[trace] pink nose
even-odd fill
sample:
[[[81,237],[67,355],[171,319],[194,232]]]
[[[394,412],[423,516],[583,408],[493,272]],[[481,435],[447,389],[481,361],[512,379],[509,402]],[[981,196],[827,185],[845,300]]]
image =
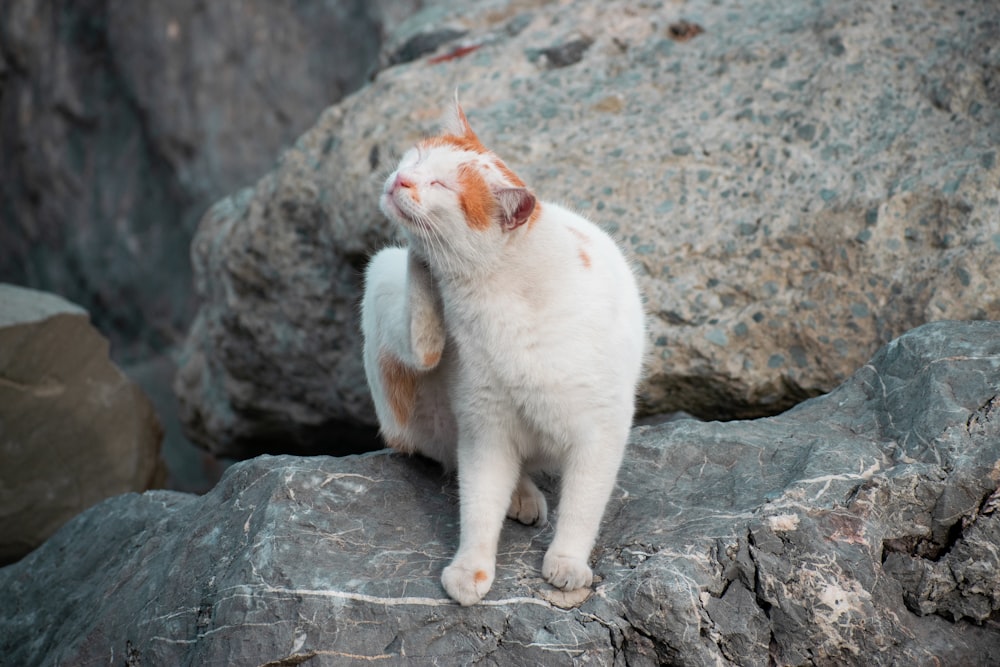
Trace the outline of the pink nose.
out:
[[[412,188],[414,184],[412,180],[409,179],[402,174],[398,172],[393,184],[392,189],[395,190],[399,188],[403,188],[408,189]]]

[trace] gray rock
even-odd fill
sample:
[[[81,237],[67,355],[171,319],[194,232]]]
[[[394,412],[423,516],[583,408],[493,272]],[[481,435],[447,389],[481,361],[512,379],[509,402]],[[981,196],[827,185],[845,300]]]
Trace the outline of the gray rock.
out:
[[[159,456],[162,429],[147,397],[108,359],[108,341],[90,325],[86,311],[54,295],[0,283],[0,502],[0,564],[14,562],[36,547],[72,517],[110,496],[131,491],[141,491],[162,485],[164,472]]]
[[[561,594],[545,585],[538,572],[552,530],[509,524],[503,532],[496,584],[482,605],[463,609],[446,598],[437,581],[458,540],[455,484],[431,463],[384,452],[340,459],[264,457],[234,465],[214,491],[202,497],[160,491],[114,498],[76,519],[23,562],[0,570],[0,655],[10,664],[316,664],[414,664],[800,665],[997,664],[1000,658],[996,516],[1000,463],[1000,322],[928,324],[888,344],[841,387],[778,416],[755,421],[714,423],[685,420],[636,428],[594,555],[598,583],[590,596]]]
[[[219,480],[226,467],[232,464],[232,460],[218,457],[191,442],[185,437],[182,426],[177,416],[177,402],[172,390],[172,383],[178,369],[167,354],[121,367],[123,371],[139,386],[149,399],[163,426],[163,439],[161,445],[161,455],[167,470],[167,477],[163,488],[178,491],[196,493],[207,493]]]
[[[882,344],[914,326],[941,319],[1000,319],[1000,284],[993,275],[1000,256],[1000,158],[1000,91],[995,73],[1000,63],[1000,5],[930,0],[879,5],[861,0],[833,3],[752,0],[735,9],[726,3],[692,0],[681,5],[580,0],[568,13],[560,3],[489,2],[482,8],[444,4],[407,21],[406,38],[441,30],[463,33],[420,58],[380,71],[372,84],[328,110],[254,189],[231,196],[204,218],[194,245],[196,279],[204,303],[187,342],[178,390],[192,437],[220,452],[238,453],[233,434],[267,433],[273,423],[322,424],[328,420],[374,424],[361,371],[356,312],[362,266],[371,252],[395,239],[376,206],[381,179],[397,154],[431,131],[456,87],[479,134],[545,199],[566,202],[612,231],[635,260],[649,305],[651,357],[641,397],[645,413],[686,411],[704,419],[771,415],[840,384]]]
[[[179,401],[179,417],[189,438],[218,455],[241,458],[268,451],[323,451],[344,454],[380,447],[367,410],[371,410],[361,359],[354,347],[358,291],[357,286],[364,264],[364,240],[329,225],[314,204],[307,205],[302,181],[291,177],[268,187],[277,200],[264,205],[289,206],[286,221],[281,226],[273,226],[249,189],[219,203],[206,214],[192,248],[197,289],[206,302],[199,311],[184,348],[174,385]],[[227,237],[227,251],[219,253],[214,237]],[[234,208],[246,216],[233,225]]]
[[[363,84],[376,62],[384,33],[421,5],[420,0],[349,0],[284,3],[255,0],[239,4],[178,0],[167,3],[144,0],[5,0],[0,6],[0,77],[0,155],[0,279],[64,294],[90,311],[97,327],[112,339],[118,360],[131,360],[180,341],[195,309],[188,257],[190,242],[199,216],[217,198],[254,180],[272,166],[276,154],[312,123],[320,110]]]

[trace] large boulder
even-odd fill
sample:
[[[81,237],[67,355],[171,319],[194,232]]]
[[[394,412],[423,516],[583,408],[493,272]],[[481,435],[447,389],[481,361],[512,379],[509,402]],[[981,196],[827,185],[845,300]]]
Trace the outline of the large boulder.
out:
[[[27,559],[0,572],[0,654],[12,664],[349,664],[415,664],[800,665],[999,664],[1000,563],[996,547],[1000,525],[1000,322],[928,324],[890,343],[842,386],[774,418],[710,424],[691,420],[635,430],[594,554],[597,582],[591,594],[563,594],[545,584],[538,573],[552,530],[508,524],[502,536],[496,584],[482,604],[464,609],[447,599],[438,580],[457,543],[457,489],[434,463],[384,452],[345,458],[263,457],[234,465],[213,492],[201,497],[162,491],[116,497],[78,518]]]
[[[1000,250],[1000,161],[996,147],[1000,142],[1000,5],[930,0],[902,3],[749,1],[734,7],[709,0],[667,4],[579,0],[570,12],[560,3],[491,2],[477,8],[443,5],[414,17],[386,45],[383,68],[370,85],[327,110],[259,183],[220,202],[203,218],[193,245],[195,279],[203,302],[187,341],[176,386],[189,436],[231,456],[253,451],[252,443],[272,442],[276,430],[294,430],[304,445],[334,450],[331,425],[374,424],[362,370],[356,312],[363,266],[372,251],[396,239],[376,206],[382,178],[402,151],[432,130],[456,87],[477,132],[545,198],[566,203],[608,228],[633,256],[649,306],[650,364],[640,396],[645,413],[684,410],[701,417],[728,418],[774,414],[840,384],[882,344],[915,325],[942,319],[1000,319],[1000,283],[994,276]]]
[[[0,564],[13,562],[35,548],[72,517],[112,495],[162,486],[164,472],[159,457],[162,429],[147,397],[108,358],[109,342],[91,326],[86,311],[54,295],[0,283]]]
[[[188,251],[197,220],[211,202],[257,178],[271,166],[277,153],[313,123],[320,110],[363,84],[377,60],[384,34],[421,4],[420,0],[307,0],[291,3],[251,0],[239,4],[178,0],[166,3],[153,0],[4,0],[0,5],[0,215],[0,279],[63,294],[88,309],[98,328],[111,337],[118,360],[142,356],[179,341],[195,310]]]

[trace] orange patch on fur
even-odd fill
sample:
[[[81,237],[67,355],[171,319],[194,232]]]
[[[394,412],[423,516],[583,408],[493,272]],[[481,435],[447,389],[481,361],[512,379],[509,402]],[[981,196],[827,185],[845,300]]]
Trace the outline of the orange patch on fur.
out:
[[[437,365],[441,358],[441,352],[435,352],[433,353],[428,353],[424,355],[423,360],[424,366],[428,367],[432,367]]]
[[[538,219],[541,215],[542,206],[540,201],[536,201],[535,207],[528,219],[527,226],[529,229],[534,226]]]
[[[474,574],[473,578],[476,583],[480,583],[484,582],[488,578],[488,574],[482,570],[477,570]]]
[[[485,154],[489,152],[475,135],[470,133],[462,136],[451,134],[442,135],[426,139],[420,142],[420,146],[429,148],[440,147],[452,148],[465,151],[481,154]]]
[[[576,237],[580,244],[577,251],[579,257],[585,268],[589,269],[592,263],[590,255],[585,249],[591,243],[591,238],[584,232],[576,228],[568,226],[567,230]]]
[[[447,134],[429,138],[420,142],[420,146],[425,148],[444,147],[490,156],[494,165],[508,181],[511,187],[526,187],[524,182],[498,157],[490,152],[481,142],[475,134],[470,132],[464,135]]]
[[[504,176],[508,181],[512,187],[526,187],[524,182],[502,161],[498,158],[493,162],[497,168]]]
[[[481,231],[488,229],[491,223],[494,206],[493,196],[485,180],[474,165],[464,164],[458,168],[459,201],[468,225],[472,228]]]
[[[390,407],[397,422],[401,426],[405,426],[411,417],[415,402],[417,377],[415,371],[407,367],[396,357],[388,353],[382,353],[379,358],[379,366],[383,388]]]

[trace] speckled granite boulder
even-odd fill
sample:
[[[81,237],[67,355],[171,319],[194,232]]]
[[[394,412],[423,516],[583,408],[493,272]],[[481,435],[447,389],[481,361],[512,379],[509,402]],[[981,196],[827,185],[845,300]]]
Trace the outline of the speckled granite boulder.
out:
[[[229,454],[279,424],[374,423],[363,379],[355,311],[362,267],[371,252],[394,237],[375,205],[382,175],[413,141],[432,130],[456,87],[478,133],[545,198],[570,204],[612,231],[635,259],[650,312],[651,361],[641,397],[645,412],[684,410],[704,418],[769,415],[840,384],[882,344],[913,326],[939,319],[1000,319],[1000,197],[1000,77],[1000,6],[968,0],[874,4],[860,0],[821,3],[753,0],[740,5],[694,0],[682,4],[578,1],[569,10],[562,3],[490,2],[480,9],[438,7],[409,21],[401,38],[388,40],[384,68],[371,85],[328,110],[256,187],[223,201],[203,220],[193,248],[202,302],[177,385],[192,438]]]
[[[1000,474],[1000,322],[928,324],[892,342],[843,385],[780,416],[745,422],[707,423],[690,420],[636,429],[594,553],[598,582],[590,596],[560,594],[540,580],[539,567],[552,530],[509,524],[503,532],[496,584],[482,604],[464,609],[446,598],[438,579],[458,540],[455,484],[430,463],[383,452],[348,458],[263,457],[235,465],[213,491],[204,497],[162,492],[117,497],[79,517],[23,562],[0,571],[0,656],[12,665],[195,664],[255,665],[434,664],[558,665],[994,665],[1000,663],[1000,570],[996,547]]]
[[[131,491],[142,491],[162,484],[164,473],[159,455],[162,430],[148,398],[108,358],[108,341],[92,327],[85,310],[55,295],[0,283],[0,564],[11,563],[31,551],[75,515],[110,496]]]

